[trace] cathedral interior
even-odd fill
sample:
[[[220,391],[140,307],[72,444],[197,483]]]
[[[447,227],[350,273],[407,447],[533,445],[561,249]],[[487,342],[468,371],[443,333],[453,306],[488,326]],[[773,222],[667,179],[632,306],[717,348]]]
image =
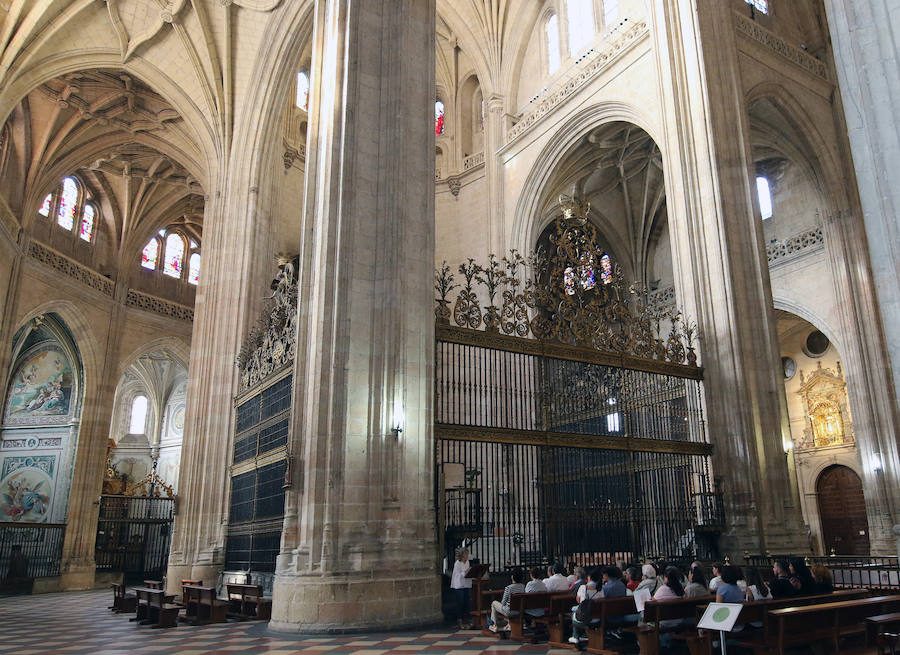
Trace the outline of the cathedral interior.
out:
[[[891,3],[859,0],[0,0],[0,595],[0,621],[28,624],[24,613],[76,601],[103,615],[111,586],[160,581],[165,600],[190,597],[182,580],[215,586],[207,603],[265,620],[266,634],[302,635],[426,628],[453,619],[459,587],[451,574],[461,548],[504,589],[512,572],[534,567],[675,563],[683,572],[719,561],[771,575],[773,563],[794,556],[827,568],[837,587],[900,592],[900,223],[900,186],[888,179],[900,166],[900,71]],[[135,627],[109,616],[110,631],[127,644]],[[258,589],[259,602],[231,598],[231,586]],[[337,649],[389,647],[344,640]],[[478,582],[468,601],[481,608]]]

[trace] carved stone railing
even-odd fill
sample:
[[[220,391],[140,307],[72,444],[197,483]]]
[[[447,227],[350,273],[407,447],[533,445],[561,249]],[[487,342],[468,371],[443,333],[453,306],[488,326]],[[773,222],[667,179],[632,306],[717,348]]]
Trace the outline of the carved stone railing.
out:
[[[580,91],[645,37],[650,33],[646,22],[641,21],[633,24],[622,32],[614,32],[609,35],[614,38],[606,47],[592,55],[586,55],[586,61],[578,65],[582,69],[561,85],[547,90],[538,95],[532,102],[532,108],[523,113],[522,117],[507,133],[507,143],[512,141],[527,131],[559,105]]]
[[[187,306],[176,303],[148,294],[133,289],[129,289],[126,298],[126,306],[133,307],[153,312],[174,318],[180,320],[189,321],[193,321],[194,315],[194,310]]]
[[[648,295],[648,306],[655,308],[663,308],[677,305],[676,304],[676,292],[674,286],[668,286],[650,292]]]
[[[824,237],[822,227],[818,226],[783,240],[771,243],[766,247],[768,264],[772,267],[786,263],[804,255],[824,248]]]
[[[54,269],[75,280],[108,296],[112,296],[115,285],[112,280],[66,256],[35,241],[30,242],[28,255],[37,261]]]
[[[485,156],[483,151],[464,158],[463,163],[463,171],[468,171],[473,169],[479,166],[484,164],[485,160]]]
[[[735,13],[735,27],[737,31],[758,42],[810,73],[830,82],[828,70],[824,62],[817,59],[800,48],[789,43],[780,37],[760,25],[743,14]]]

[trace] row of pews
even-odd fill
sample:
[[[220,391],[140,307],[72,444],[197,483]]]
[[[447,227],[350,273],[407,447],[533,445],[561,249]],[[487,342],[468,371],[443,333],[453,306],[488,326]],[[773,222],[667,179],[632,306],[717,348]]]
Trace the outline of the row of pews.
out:
[[[186,580],[182,582],[182,595],[179,602],[173,594],[167,594],[162,581],[145,580],[143,586],[127,587],[123,584],[112,583],[113,604],[108,608],[116,613],[135,613],[130,620],[154,628],[165,628],[176,627],[179,619],[193,625],[225,622],[230,618],[241,620],[267,620],[271,618],[272,599],[264,596],[262,586],[231,583],[226,584],[226,596],[223,600],[218,597],[216,587],[204,587],[201,580]]]
[[[641,655],[656,655],[665,650],[660,645],[674,639],[686,645],[691,655],[711,655],[718,650],[719,633],[695,628],[714,596],[646,603],[641,624],[635,622],[637,611],[633,597],[594,600],[591,605],[592,620],[587,630],[588,641],[577,646],[568,642],[571,631],[572,607],[576,605],[575,594],[549,592],[513,595],[510,604],[509,630],[495,633],[484,628],[492,601],[502,598],[503,589],[484,589],[487,580],[475,580],[473,623],[484,635],[536,643],[545,639],[550,647],[585,650],[594,655],[609,655],[622,652],[626,647],[620,639],[610,639],[610,632],[631,633],[639,646]],[[893,654],[898,645],[896,630],[900,628],[900,595],[873,595],[868,589],[844,589],[827,594],[747,602],[743,603],[738,622],[744,629],[728,634],[727,642],[755,655],[785,654],[794,649],[809,652],[815,646],[830,647],[832,652],[859,655]],[[846,646],[849,637],[864,645],[848,650]],[[527,610],[543,610],[543,616],[530,617]],[[627,647],[633,651],[633,640]]]

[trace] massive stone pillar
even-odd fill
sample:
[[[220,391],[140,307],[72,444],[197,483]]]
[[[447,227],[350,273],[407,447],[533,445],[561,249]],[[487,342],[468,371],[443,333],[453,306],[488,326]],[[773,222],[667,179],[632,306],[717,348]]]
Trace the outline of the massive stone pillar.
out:
[[[708,430],[715,446],[714,473],[723,479],[729,532],[722,541],[726,552],[792,549],[803,545],[798,491],[791,485],[783,440],[789,433],[783,383],[779,377],[780,363],[762,229],[751,185],[752,157],[748,138],[749,128],[741,90],[730,3],[713,0],[654,0],[650,3],[660,75],[665,140],[661,145],[664,155],[676,284],[680,302],[699,324],[707,393]]]
[[[434,136],[430,118],[434,100],[435,0],[318,0],[315,10],[307,178],[299,284],[299,321],[294,395],[292,449],[294,475],[286,503],[288,515],[275,578],[272,628],[288,631],[340,631],[420,625],[440,619],[440,590],[434,532],[432,412],[433,347],[432,276],[434,252]]]
[[[891,552],[890,523],[900,522],[900,454],[897,391],[900,387],[900,218],[900,189],[892,176],[900,163],[900,130],[895,109],[900,98],[900,63],[894,35],[900,27],[900,0],[825,0],[835,63],[859,195],[865,236],[845,226],[857,210],[854,197],[844,216],[838,215],[828,222],[848,233],[843,240],[850,265],[846,266],[853,290],[842,298],[848,333],[861,335],[850,344],[855,348],[848,371],[859,370],[850,388],[855,424],[863,422],[868,439],[858,440],[873,546],[876,552]],[[878,303],[872,301],[871,285],[873,279]]]

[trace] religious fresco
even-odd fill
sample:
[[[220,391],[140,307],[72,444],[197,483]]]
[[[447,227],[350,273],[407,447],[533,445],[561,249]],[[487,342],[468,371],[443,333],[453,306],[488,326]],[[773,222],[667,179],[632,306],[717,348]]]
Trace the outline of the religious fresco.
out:
[[[27,357],[15,372],[7,398],[6,407],[6,422],[15,424],[46,423],[48,417],[66,417],[70,414],[74,382],[74,377],[70,362],[56,345],[42,347]]]
[[[48,520],[53,492],[53,478],[56,456],[34,456],[8,457],[4,459],[0,476],[0,521],[25,522],[44,522]]]

